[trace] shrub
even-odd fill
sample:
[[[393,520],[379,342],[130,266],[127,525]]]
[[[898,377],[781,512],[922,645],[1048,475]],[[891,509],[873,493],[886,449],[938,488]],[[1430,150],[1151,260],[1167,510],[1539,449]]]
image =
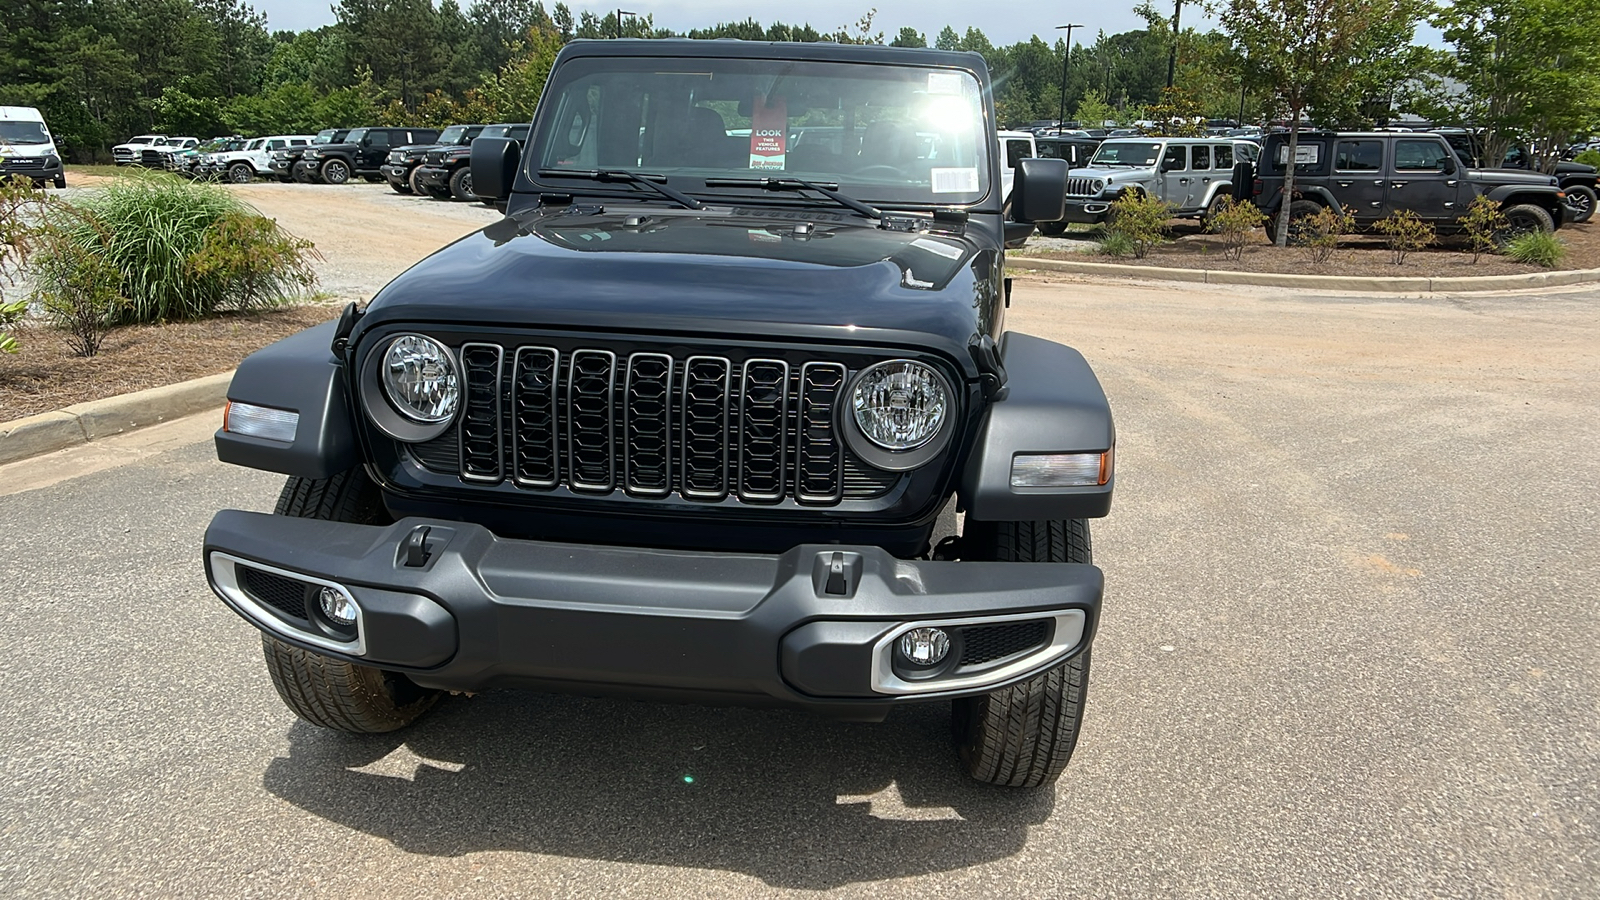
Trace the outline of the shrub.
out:
[[[1600,168],[1600,150],[1588,149],[1581,152],[1575,157],[1575,162]]]
[[[97,354],[106,333],[128,302],[117,289],[122,280],[106,249],[112,235],[91,213],[62,205],[37,233],[41,249],[35,259],[36,296],[54,323],[68,333],[68,342],[77,356],[91,357]]]
[[[1172,209],[1165,203],[1141,193],[1131,192],[1123,195],[1112,203],[1107,229],[1108,237],[1113,233],[1125,236],[1135,258],[1144,258],[1153,247],[1165,240]]]
[[[1373,224],[1374,229],[1385,236],[1394,264],[1401,265],[1408,254],[1425,248],[1434,242],[1436,235],[1434,226],[1420,218],[1413,210],[1401,210]]]
[[[96,257],[95,270],[112,278],[116,294],[128,300],[118,308],[115,324],[201,318],[223,310],[258,307],[314,282],[308,258],[312,245],[289,236],[222,187],[184,181],[164,175],[118,179],[76,208],[52,217],[56,239],[42,248],[39,289],[62,297],[71,291],[65,280],[74,277],[72,266]]]
[[[1519,262],[1538,265],[1548,268],[1553,267],[1563,259],[1566,253],[1566,245],[1553,234],[1540,231],[1530,231],[1513,236],[1503,244],[1503,251],[1506,256]]]
[[[1251,201],[1238,202],[1230,195],[1223,195],[1216,203],[1207,217],[1207,229],[1222,237],[1226,254],[1237,263],[1242,257],[1242,253],[1254,230],[1265,223],[1266,217]]]
[[[1355,222],[1352,215],[1336,211],[1330,207],[1321,207],[1318,212],[1301,217],[1293,223],[1294,232],[1291,236],[1291,241],[1303,247],[1313,263],[1319,264],[1327,262],[1337,248],[1341,237],[1355,229]]]
[[[1500,204],[1480,194],[1473,200],[1464,216],[1459,221],[1470,244],[1473,263],[1477,262],[1482,253],[1496,251],[1501,241],[1501,237],[1509,226]]]
[[[1097,252],[1103,255],[1119,258],[1124,258],[1135,255],[1136,249],[1133,240],[1127,235],[1118,231],[1107,231],[1101,237],[1098,243]]]
[[[44,202],[44,194],[34,189],[31,179],[24,176],[14,176],[9,179],[0,179],[0,353],[14,353],[17,345],[9,330],[27,314],[28,303],[25,299],[9,301],[5,300],[5,289],[10,287],[35,246],[35,231]]]

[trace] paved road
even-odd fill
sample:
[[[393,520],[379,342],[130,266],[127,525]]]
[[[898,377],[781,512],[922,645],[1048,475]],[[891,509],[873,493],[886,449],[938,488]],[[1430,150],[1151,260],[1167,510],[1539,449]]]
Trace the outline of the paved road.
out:
[[[1083,743],[1056,789],[1025,794],[981,788],[958,776],[938,709],[910,709],[880,725],[835,724],[791,714],[498,693],[451,700],[422,725],[399,736],[358,739],[299,725],[279,704],[262,669],[255,633],[209,595],[198,566],[198,539],[217,507],[270,508],[279,480],[214,462],[203,418],[0,470],[0,515],[6,542],[0,609],[0,896],[751,897],[802,888],[864,897],[1600,897],[1600,613],[1600,497],[1600,295],[1576,293],[1466,300],[1371,300],[1031,282],[1018,284],[1012,327],[1072,339],[1098,368],[1118,412],[1120,480],[1116,509],[1094,534],[1109,586]]]

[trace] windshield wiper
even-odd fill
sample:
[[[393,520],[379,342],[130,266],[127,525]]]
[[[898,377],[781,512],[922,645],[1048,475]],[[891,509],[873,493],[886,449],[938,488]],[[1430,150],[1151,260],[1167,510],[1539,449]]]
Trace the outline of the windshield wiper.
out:
[[[706,187],[758,187],[773,191],[787,191],[810,190],[821,194],[839,204],[870,218],[881,219],[883,214],[877,209],[838,191],[836,183],[818,183],[791,177],[785,178],[708,178],[705,183]]]
[[[701,202],[690,196],[657,182],[667,180],[664,175],[639,173],[627,170],[589,170],[539,169],[538,174],[540,178],[565,177],[580,178],[602,182],[615,182],[630,183],[644,186],[686,208],[698,210],[704,206]]]

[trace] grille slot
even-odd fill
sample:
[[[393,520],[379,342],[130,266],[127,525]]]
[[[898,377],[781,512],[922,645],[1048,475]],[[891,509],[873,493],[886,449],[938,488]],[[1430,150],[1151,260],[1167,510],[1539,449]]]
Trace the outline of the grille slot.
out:
[[[843,446],[834,423],[835,413],[847,376],[847,370],[842,364],[810,362],[803,365],[801,369],[799,423],[796,459],[796,498],[804,502],[834,502],[842,497]]]
[[[464,376],[460,433],[461,477],[471,481],[499,482],[502,477],[500,386],[503,354],[499,345],[475,343],[463,345],[460,355]]]
[[[237,566],[240,586],[252,597],[289,617],[303,620],[307,619],[306,601],[311,585],[294,579],[246,566]]]
[[[728,449],[727,444],[732,365],[729,360],[717,357],[695,356],[686,360],[683,390],[682,454],[683,458],[682,491],[685,497],[700,499],[720,499],[728,494]]]
[[[739,440],[739,495],[742,500],[770,501],[782,499],[784,495],[788,443],[789,407],[789,365],[781,360],[753,359],[745,362],[742,376]]]
[[[664,496],[671,492],[671,420],[673,361],[669,355],[657,353],[636,353],[629,357],[624,399],[625,487],[629,493],[650,496]]]
[[[965,666],[986,664],[1025,651],[1037,648],[1048,640],[1049,624],[1043,620],[1032,621],[965,628],[961,633],[963,648],[960,665]]]
[[[518,484],[533,487],[549,488],[558,485],[560,476],[559,429],[557,406],[560,353],[553,348],[525,347],[517,351],[513,372],[512,435],[514,478]]]
[[[1078,178],[1069,178],[1067,187],[1066,194],[1070,196],[1074,196],[1087,197],[1092,196],[1096,193],[1093,189],[1093,179],[1080,177]]]
[[[567,386],[569,484],[574,490],[609,491],[615,486],[613,401],[616,355],[608,350],[577,350],[572,354]]]

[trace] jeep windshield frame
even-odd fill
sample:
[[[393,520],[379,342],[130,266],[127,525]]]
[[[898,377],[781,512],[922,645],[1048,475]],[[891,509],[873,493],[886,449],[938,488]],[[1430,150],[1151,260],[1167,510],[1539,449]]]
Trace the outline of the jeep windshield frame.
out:
[[[991,196],[993,125],[987,119],[979,80],[968,70],[930,65],[889,65],[877,62],[723,56],[672,57],[608,55],[578,57],[556,67],[521,165],[535,192],[609,194],[622,192],[598,182],[580,186],[546,173],[564,169],[642,171],[661,175],[676,190],[707,200],[774,201],[774,194],[759,185],[764,177],[822,182],[874,206],[921,208],[972,207]],[[791,203],[816,204],[817,200],[788,194]],[[624,189],[631,199],[643,199],[636,190]]]

